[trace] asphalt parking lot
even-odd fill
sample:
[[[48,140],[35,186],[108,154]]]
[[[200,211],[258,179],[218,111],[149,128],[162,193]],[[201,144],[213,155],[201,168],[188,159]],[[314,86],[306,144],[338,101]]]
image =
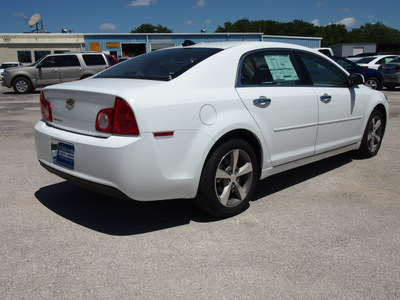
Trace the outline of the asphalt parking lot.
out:
[[[0,87],[0,229],[0,296],[4,299],[400,299],[400,90],[391,92],[385,91],[391,106],[389,122],[381,150],[373,159],[360,160],[348,153],[277,175],[262,181],[258,187],[256,199],[243,214],[220,221],[201,214],[188,199],[146,203],[109,198],[70,184],[44,170],[37,162],[32,128],[40,117],[39,94],[17,95],[10,89]]]

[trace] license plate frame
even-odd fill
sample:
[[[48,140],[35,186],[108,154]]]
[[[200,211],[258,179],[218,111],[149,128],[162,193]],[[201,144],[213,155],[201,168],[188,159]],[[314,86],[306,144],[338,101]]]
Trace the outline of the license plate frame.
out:
[[[74,170],[75,165],[74,164],[75,158],[75,148],[73,144],[63,142],[59,141],[57,144],[57,150],[56,155],[53,160],[55,164],[59,165],[66,168],[70,170]]]

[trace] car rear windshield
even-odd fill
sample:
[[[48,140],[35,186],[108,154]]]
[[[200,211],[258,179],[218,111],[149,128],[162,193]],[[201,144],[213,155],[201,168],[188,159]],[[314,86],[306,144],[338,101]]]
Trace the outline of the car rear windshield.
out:
[[[117,65],[95,76],[95,78],[117,78],[140,79],[154,80],[167,81],[172,80],[203,60],[222,50],[223,49],[211,48],[175,48],[173,49],[169,49],[156,51],[138,56],[123,63]]]
[[[18,63],[5,63],[1,65],[0,68],[0,69],[4,69],[6,68],[18,66]]]

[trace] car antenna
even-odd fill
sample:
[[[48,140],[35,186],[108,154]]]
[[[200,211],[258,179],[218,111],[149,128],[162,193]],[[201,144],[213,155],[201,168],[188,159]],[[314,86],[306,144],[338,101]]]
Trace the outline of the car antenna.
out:
[[[183,41],[182,46],[185,46],[183,47],[187,46],[191,46],[196,44],[196,43],[190,40],[184,40],[184,43]]]

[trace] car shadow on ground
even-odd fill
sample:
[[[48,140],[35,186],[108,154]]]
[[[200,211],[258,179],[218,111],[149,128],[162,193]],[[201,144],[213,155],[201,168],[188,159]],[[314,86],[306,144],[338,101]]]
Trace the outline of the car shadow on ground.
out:
[[[141,202],[115,198],[93,192],[68,182],[62,182],[41,188],[35,193],[35,197],[47,208],[66,219],[83,226],[106,234],[120,236],[142,234],[188,224],[192,221],[204,223],[218,221],[219,219],[206,215],[197,209],[193,201],[185,199],[179,199],[149,202]],[[344,154],[292,170],[264,179],[259,183],[254,200],[255,201],[322,174],[333,170],[351,162],[354,158],[349,154]]]

